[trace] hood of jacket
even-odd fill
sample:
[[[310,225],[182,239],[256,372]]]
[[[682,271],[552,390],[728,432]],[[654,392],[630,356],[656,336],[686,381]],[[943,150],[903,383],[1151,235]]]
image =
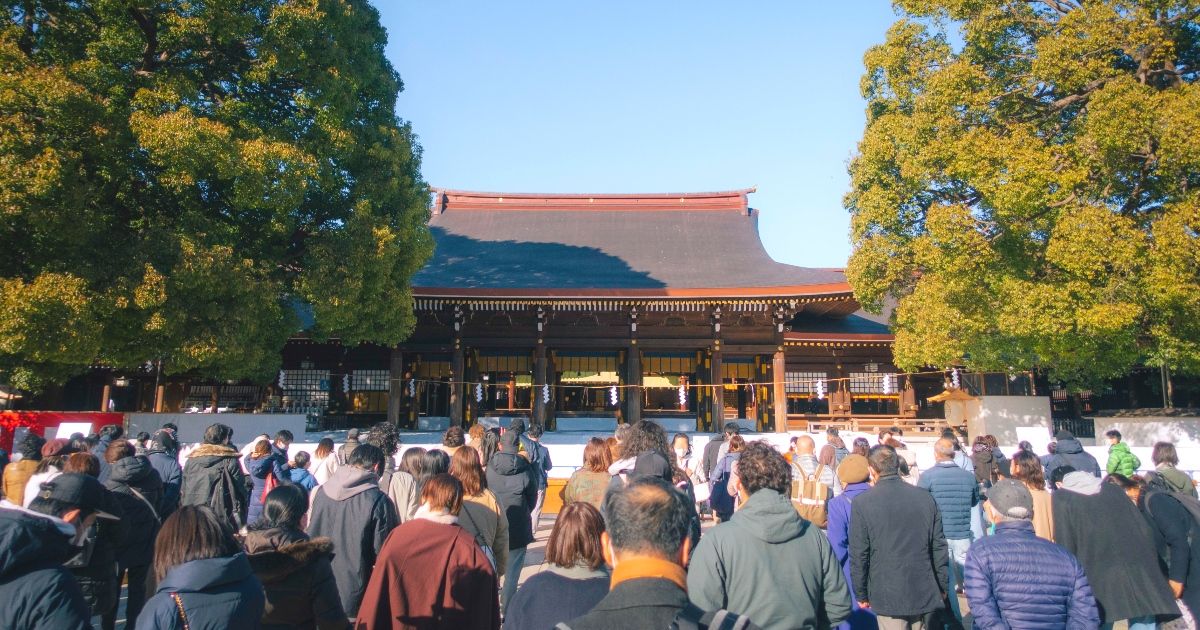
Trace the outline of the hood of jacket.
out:
[[[0,578],[7,581],[31,569],[47,566],[59,565],[68,560],[74,551],[70,543],[76,532],[74,526],[60,519],[38,513],[6,503],[4,508],[0,508]]]
[[[498,452],[492,456],[487,469],[503,476],[512,476],[526,474],[530,467],[529,462],[524,458],[515,454],[502,452]]]
[[[1100,492],[1102,483],[1101,479],[1085,471],[1074,471],[1064,476],[1062,482],[1062,489],[1085,495],[1095,495]]]
[[[241,582],[253,574],[245,553],[238,553],[232,556],[189,561],[170,569],[158,587],[157,592],[203,592],[223,585]]]
[[[344,466],[336,470],[321,488],[324,493],[335,501],[343,501],[374,488],[379,490],[379,478],[374,472],[361,469],[355,466]]]
[[[323,556],[328,557],[332,556],[333,544],[329,538],[320,538],[308,539],[301,534],[279,530],[268,530],[257,532],[252,531],[248,534],[245,544],[251,569],[260,580],[267,583],[279,581],[297,572],[309,568],[314,561]]]
[[[1058,440],[1057,441],[1056,454],[1076,454],[1084,452],[1082,444],[1075,438],[1067,438]]]
[[[614,476],[619,474],[624,471],[628,471],[632,469],[636,462],[636,457],[630,457],[614,461],[608,468],[608,474]]]
[[[120,459],[110,465],[109,481],[139,488],[161,486],[161,480],[147,458],[143,456],[135,456]]]
[[[783,543],[801,536],[809,523],[800,518],[790,500],[785,496],[771,489],[761,489],[752,495],[734,515],[731,521],[747,531],[757,538],[771,544]]]
[[[213,458],[209,462],[196,462],[203,466],[209,466],[217,464],[224,458],[239,458],[241,455],[239,451],[226,445],[202,444],[188,454],[188,460],[199,460],[203,458]],[[193,462],[189,461],[189,465]]]

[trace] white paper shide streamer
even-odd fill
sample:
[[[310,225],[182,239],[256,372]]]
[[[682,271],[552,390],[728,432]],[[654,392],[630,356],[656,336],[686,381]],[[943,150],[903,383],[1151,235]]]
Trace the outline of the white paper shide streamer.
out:
[[[610,388],[609,393],[610,405],[616,406],[619,401],[618,389],[615,385]]]

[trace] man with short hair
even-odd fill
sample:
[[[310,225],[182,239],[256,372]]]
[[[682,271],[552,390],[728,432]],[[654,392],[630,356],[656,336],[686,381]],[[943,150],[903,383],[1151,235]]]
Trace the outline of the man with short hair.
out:
[[[82,539],[97,518],[117,519],[102,509],[107,493],[99,481],[87,475],[66,473],[44,483],[28,509],[7,502],[0,506],[0,605],[0,628],[49,628],[70,630],[91,628],[91,613],[79,585],[68,569],[63,566],[79,551],[73,544]]]
[[[949,556],[937,505],[929,492],[905,482],[899,476],[900,460],[894,448],[878,444],[869,451],[868,462],[874,487],[857,497],[851,505],[849,557],[853,587],[861,608],[869,608],[876,613],[880,630],[925,630],[925,615],[942,609],[945,604]]]
[[[691,510],[686,497],[661,478],[652,476],[633,477],[627,485],[615,487],[606,494],[602,511],[607,529],[601,536],[605,559],[612,568],[611,591],[587,614],[556,627],[566,630],[591,630],[653,628],[670,628],[680,619],[679,627],[722,628],[744,630],[756,627],[748,619],[723,611],[705,613],[688,601],[686,568],[691,551],[689,535]]]
[[[972,512],[982,499],[975,476],[954,463],[955,447],[953,440],[942,438],[934,443],[935,466],[923,472],[918,481],[918,486],[928,491],[932,495],[940,513],[943,530],[949,551],[950,564],[948,593],[958,591],[962,583],[967,551],[972,542],[971,520]],[[949,602],[954,615],[960,622],[962,617],[956,597],[949,597]]]
[[[360,431],[356,428],[352,428],[348,430],[346,442],[337,450],[337,461],[339,466],[344,466],[348,463],[350,456],[359,444]]]
[[[288,451],[292,442],[294,441],[294,435],[288,430],[280,430],[275,435],[271,445],[272,471],[275,476],[278,483],[283,484],[290,483],[291,477],[290,471],[291,467]]]
[[[1101,477],[1101,470],[1097,460],[1083,449],[1082,445],[1071,432],[1064,430],[1056,432],[1055,439],[1056,448],[1053,455],[1049,456],[1044,463],[1046,476],[1048,478],[1052,477],[1055,469],[1062,466],[1071,466],[1077,471],[1087,472],[1098,478]]]
[[[529,460],[520,455],[520,434],[510,430],[501,436],[498,450],[486,464],[487,487],[495,496],[503,516],[507,521],[509,536],[509,551],[501,594],[501,610],[505,611],[518,586],[528,545],[534,540],[531,516],[537,497],[537,477]]]
[[[536,539],[539,526],[548,483],[548,473],[552,468],[549,450],[539,442],[543,434],[542,426],[535,424],[529,428],[526,434],[528,438],[528,446],[531,450],[530,461],[538,482],[537,496],[534,507],[531,513],[531,522],[534,538]]]
[[[396,508],[378,486],[380,473],[384,467],[385,454],[378,447],[368,444],[360,444],[353,452],[346,466],[339,467],[315,493],[313,498],[308,530],[309,536],[330,538],[337,552],[333,557],[331,565],[344,611],[352,619],[356,616],[373,567],[385,540],[398,523]]]
[[[822,465],[814,454],[815,450],[815,442],[810,436],[806,435],[792,437],[792,458],[791,462],[794,472],[804,473],[793,475],[798,478],[812,478],[815,474],[818,481],[831,490],[833,496],[840,495],[841,489],[833,467]]]
[[[729,521],[718,525],[700,540],[690,562],[687,580],[690,600],[701,609],[726,609],[753,620],[766,630],[780,629],[828,627],[847,619],[851,610],[850,596],[838,561],[824,533],[810,522],[800,518],[788,497],[792,468],[775,449],[765,442],[755,441],[746,446],[737,464],[739,472],[736,490],[743,503]]]
[[[1117,430],[1113,429],[1106,432],[1106,437],[1110,445],[1106,469],[1109,474],[1117,473],[1127,477],[1132,477],[1141,466],[1140,459],[1132,453],[1127,443],[1122,442],[1122,434]]]
[[[217,516],[233,531],[239,531],[246,521],[249,502],[245,476],[239,462],[240,453],[231,445],[233,429],[226,425],[217,422],[206,429],[201,445],[189,453],[183,472],[180,500],[180,505],[206,505],[213,509]]]
[[[990,520],[995,523],[996,533],[974,543],[967,554],[965,588],[975,627],[979,629],[1032,627],[1054,629],[1087,629],[1099,627],[1100,619],[1095,600],[1083,568],[1072,554],[1062,547],[1037,537],[1033,529],[1033,496],[1021,481],[1001,479],[991,487],[984,505]]]
[[[736,422],[726,423],[723,430],[714,435],[706,445],[702,456],[701,467],[705,482],[710,479],[716,466],[728,451],[728,444],[731,437],[740,433],[740,429]]]

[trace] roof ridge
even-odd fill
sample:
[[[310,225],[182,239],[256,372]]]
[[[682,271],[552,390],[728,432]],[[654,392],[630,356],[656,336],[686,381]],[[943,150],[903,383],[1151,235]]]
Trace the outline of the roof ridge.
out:
[[[655,199],[732,197],[741,196],[757,192],[756,187],[719,191],[678,192],[634,193],[571,193],[478,191],[433,187],[429,187],[430,193],[471,197],[529,199]]]

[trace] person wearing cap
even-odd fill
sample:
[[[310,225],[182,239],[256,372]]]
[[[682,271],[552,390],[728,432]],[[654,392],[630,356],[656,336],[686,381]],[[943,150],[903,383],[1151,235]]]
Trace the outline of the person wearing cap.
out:
[[[71,442],[64,438],[56,438],[45,443],[41,449],[41,458],[35,471],[26,484],[22,504],[26,508],[36,498],[42,483],[49,481],[61,474],[66,458],[76,450],[71,447]]]
[[[843,630],[874,630],[877,626],[874,613],[869,609],[860,608],[852,586],[849,559],[849,543],[851,520],[851,504],[854,499],[871,488],[869,481],[869,469],[867,457],[857,454],[850,454],[843,458],[836,471],[843,492],[828,502],[828,517],[827,536],[842,570],[846,582],[850,589],[852,608],[850,615],[839,627]]]
[[[1098,608],[1083,567],[1071,553],[1062,547],[1036,536],[1032,521],[1034,514],[1033,498],[1026,485],[1017,480],[1001,479],[990,488],[984,507],[991,522],[995,523],[995,534],[975,542],[967,553],[965,591],[974,620],[973,627],[983,630],[994,628],[1026,628],[1036,630],[1061,630],[1069,628],[1097,628],[1100,622]]]
[[[502,511],[507,516],[509,532],[509,551],[501,595],[501,609],[505,610],[518,585],[527,547],[533,540],[531,515],[537,500],[538,480],[532,464],[518,453],[520,446],[520,434],[510,429],[500,437],[500,448],[491,458],[486,468],[487,487],[494,493]]]
[[[353,428],[348,431],[346,441],[337,451],[337,465],[344,466],[348,464],[350,456],[360,443],[359,439],[360,433],[358,428]]]
[[[63,474],[42,485],[28,509],[10,503],[0,507],[0,605],[0,628],[50,628],[68,630],[91,628],[91,613],[79,585],[64,564],[81,552],[77,545],[97,518],[110,519],[116,518],[103,509],[104,488],[96,478],[80,474]]]
[[[1052,500],[1055,542],[1073,554],[1084,568],[1099,608],[1102,623],[1107,627],[1120,620],[1127,620],[1130,630],[1149,630],[1155,628],[1158,620],[1166,620],[1181,616],[1166,578],[1161,572],[1151,526],[1121,488],[1111,483],[1103,483],[1089,471],[1075,471],[1062,476]]]
[[[1056,447],[1053,455],[1048,456],[1044,464],[1047,478],[1051,478],[1056,468],[1063,466],[1071,466],[1077,471],[1088,472],[1097,478],[1101,478],[1101,468],[1095,457],[1085,451],[1081,443],[1069,431],[1061,430],[1056,433],[1055,438]]]

